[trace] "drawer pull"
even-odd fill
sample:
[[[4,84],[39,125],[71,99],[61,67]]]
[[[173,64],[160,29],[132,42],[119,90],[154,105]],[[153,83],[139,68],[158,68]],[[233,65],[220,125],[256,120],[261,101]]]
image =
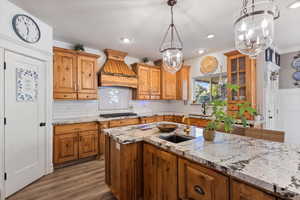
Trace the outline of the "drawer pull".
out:
[[[197,185],[195,186],[194,187],[194,191],[199,194],[201,195],[205,195],[205,194],[204,190],[199,186]]]

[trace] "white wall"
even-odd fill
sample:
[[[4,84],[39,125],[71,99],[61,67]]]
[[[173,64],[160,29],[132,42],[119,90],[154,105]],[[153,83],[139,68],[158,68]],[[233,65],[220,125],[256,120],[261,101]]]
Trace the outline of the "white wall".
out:
[[[51,171],[52,163],[52,126],[48,126],[52,120],[51,116],[52,108],[52,49],[53,33],[52,28],[43,22],[28,13],[27,12],[11,3],[7,0],[0,0],[0,11],[1,15],[0,20],[0,68],[1,66],[0,75],[0,116],[1,120],[0,127],[0,191],[1,195],[0,199],[4,197],[3,191],[4,187],[3,177],[4,171],[4,129],[3,125],[4,109],[4,105],[3,78],[4,74],[2,64],[3,64],[4,54],[5,50],[9,50],[14,52],[28,56],[41,60],[45,62],[47,67],[47,74],[48,74],[46,82],[47,100],[48,104],[46,105],[47,115],[47,119],[46,121],[48,125],[46,133],[47,141],[49,141],[46,146],[47,150],[46,160],[47,169],[45,169],[45,173]],[[15,14],[27,14],[35,20],[39,26],[42,34],[39,42],[34,44],[29,44],[24,42],[20,39],[17,36],[14,32],[12,26],[12,19]],[[51,151],[51,154],[48,153]]]
[[[127,88],[121,88],[122,93],[119,99],[123,101],[118,104],[128,105],[123,107],[122,105],[123,109],[117,109],[112,107],[108,107],[103,104],[102,101],[106,101],[108,95],[107,90],[99,88],[98,93],[99,97],[97,98],[100,100],[86,101],[54,101],[53,106],[53,116],[55,119],[68,117],[95,116],[101,113],[126,112],[130,112],[143,113],[150,112],[169,111],[168,101],[132,101],[132,93],[131,89]],[[106,57],[103,51],[95,49],[89,48],[85,48],[86,52],[93,53],[97,54],[101,56],[98,61],[99,69],[102,67],[106,60]],[[54,46],[65,48],[72,49],[74,45],[72,44],[59,41],[54,41]],[[128,56],[125,59],[125,63],[130,66],[130,64],[141,61],[140,59]],[[114,89],[118,89],[115,86]]]
[[[285,141],[289,143],[295,143],[300,144],[299,124],[300,114],[300,89],[298,88],[296,89],[281,89],[280,92],[280,108],[279,113],[280,119],[279,117],[280,126],[282,131],[285,131]]]

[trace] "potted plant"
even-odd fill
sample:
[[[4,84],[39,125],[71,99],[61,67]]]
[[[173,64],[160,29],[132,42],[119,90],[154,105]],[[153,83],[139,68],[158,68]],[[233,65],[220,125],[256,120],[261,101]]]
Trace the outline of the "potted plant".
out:
[[[219,128],[223,128],[226,132],[230,132],[234,130],[234,126],[238,120],[239,121],[243,123],[242,124],[245,128],[247,125],[247,120],[245,116],[245,112],[252,116],[256,115],[256,111],[253,107],[252,108],[250,103],[246,102],[238,104],[239,109],[236,116],[232,116],[228,114],[227,113],[225,109],[227,105],[227,101],[221,100],[215,100],[211,102],[212,110],[214,111],[212,112],[213,120],[209,122],[207,127],[205,128],[203,136],[204,136],[205,140],[209,141],[213,141],[215,136],[215,131],[221,129]],[[227,88],[234,91],[238,91],[239,90],[239,86],[235,85],[227,84]]]
[[[74,50],[77,51],[85,51],[84,46],[81,44],[77,44],[74,46]]]

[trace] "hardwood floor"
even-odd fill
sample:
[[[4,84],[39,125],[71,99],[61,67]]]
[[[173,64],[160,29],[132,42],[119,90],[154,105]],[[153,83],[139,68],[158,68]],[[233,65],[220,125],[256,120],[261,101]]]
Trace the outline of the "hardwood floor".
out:
[[[105,184],[105,176],[104,161],[100,161],[92,161],[72,166],[56,170],[53,174],[48,175],[42,178],[36,182],[28,186],[21,191],[12,196],[7,199],[10,200],[75,200],[116,200],[111,193],[109,189]]]

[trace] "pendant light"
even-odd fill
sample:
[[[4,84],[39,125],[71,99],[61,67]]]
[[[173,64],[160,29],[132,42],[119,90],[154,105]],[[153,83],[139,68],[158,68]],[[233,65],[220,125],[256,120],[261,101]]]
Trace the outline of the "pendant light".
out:
[[[183,44],[181,39],[174,23],[173,13],[173,9],[174,5],[176,5],[177,1],[175,0],[168,0],[167,4],[171,7],[171,22],[163,39],[160,47],[160,51],[162,58],[163,62],[163,66],[166,71],[173,73],[175,73],[181,69],[183,61],[183,52],[182,54]]]
[[[248,0],[242,0],[242,8],[234,24],[235,39],[235,43],[236,49],[242,53],[254,58],[269,47],[271,46],[274,40],[274,21],[279,18],[279,11],[273,0],[251,0],[251,4]]]

